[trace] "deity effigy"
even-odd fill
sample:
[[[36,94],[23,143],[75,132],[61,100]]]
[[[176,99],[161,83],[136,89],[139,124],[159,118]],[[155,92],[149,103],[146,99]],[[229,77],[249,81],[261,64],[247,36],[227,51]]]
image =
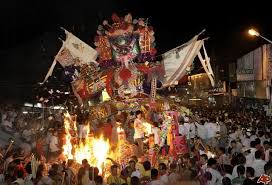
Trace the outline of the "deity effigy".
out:
[[[131,13],[121,18],[117,14],[113,14],[110,21],[105,19],[98,27],[97,34],[94,39],[95,50],[68,31],[64,29],[66,37],[44,81],[45,82],[52,73],[57,61],[63,68],[65,76],[65,81],[71,84],[72,90],[77,99],[80,106],[88,112],[85,122],[88,131],[86,140],[76,145],[72,144],[72,133],[75,133],[76,128],[73,124],[69,114],[65,114],[65,129],[66,133],[64,149],[64,155],[69,159],[74,158],[78,162],[87,157],[90,163],[101,168],[105,165],[103,162],[109,156],[122,163],[127,162],[134,151],[133,144],[126,141],[127,129],[133,120],[131,113],[141,110],[144,115],[144,121],[141,122],[144,128],[144,136],[147,136],[147,153],[150,160],[156,165],[159,152],[164,151],[163,148],[166,143],[170,145],[170,154],[175,156],[179,153],[183,153],[187,152],[185,138],[178,135],[178,117],[184,113],[190,113],[187,109],[183,107],[176,101],[173,102],[169,97],[163,97],[157,94],[157,89],[161,89],[177,85],[180,79],[188,74],[192,69],[194,58],[198,57],[213,86],[214,78],[210,63],[210,59],[207,54],[204,44],[204,39],[199,40],[199,36],[202,32],[194,37],[189,41],[165,53],[161,54],[163,60],[159,61],[158,60],[153,27],[149,25],[148,19],[141,18],[133,19]],[[95,138],[94,134],[98,132],[98,126],[107,122],[114,122],[111,128],[117,132],[116,138]],[[153,127],[152,122],[160,123],[160,138],[159,145],[154,143],[154,137],[149,137]],[[91,106],[89,102],[104,93],[108,96],[107,101],[101,100]],[[94,151],[97,147],[104,150],[100,156]],[[96,160],[91,160],[91,156],[96,156]],[[203,48],[204,57],[200,54]],[[118,142],[114,144],[112,140],[117,140]]]

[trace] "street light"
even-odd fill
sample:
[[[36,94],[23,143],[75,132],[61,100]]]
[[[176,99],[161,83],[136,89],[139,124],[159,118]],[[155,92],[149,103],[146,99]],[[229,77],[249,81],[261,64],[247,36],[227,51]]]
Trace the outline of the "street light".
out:
[[[271,44],[272,44],[272,41],[261,35],[260,34],[260,33],[253,29],[249,29],[248,32],[250,35],[260,37],[265,40]]]
[[[253,29],[249,29],[248,33],[253,36],[259,36],[260,35],[257,31]]]

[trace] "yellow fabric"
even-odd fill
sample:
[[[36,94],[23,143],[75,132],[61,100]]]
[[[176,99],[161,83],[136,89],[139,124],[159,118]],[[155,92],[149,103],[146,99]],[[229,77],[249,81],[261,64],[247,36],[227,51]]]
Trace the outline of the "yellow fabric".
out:
[[[89,174],[86,173],[88,172],[86,172],[82,179],[82,181],[81,181],[83,185],[88,185],[89,183]]]
[[[136,163],[136,169],[139,170],[140,174],[142,175],[143,174],[145,170],[142,164],[140,163]]]
[[[172,142],[173,142],[172,131],[171,126],[168,130],[167,137],[167,145],[171,146]]]
[[[147,177],[151,178],[151,170],[147,170],[149,171],[145,171],[142,173],[142,177]]]
[[[130,185],[131,185],[131,178],[129,176],[127,179],[127,184]]]
[[[118,185],[121,185],[126,182],[121,178],[117,176],[114,176],[110,175],[107,179],[107,184],[109,184],[114,183]]]

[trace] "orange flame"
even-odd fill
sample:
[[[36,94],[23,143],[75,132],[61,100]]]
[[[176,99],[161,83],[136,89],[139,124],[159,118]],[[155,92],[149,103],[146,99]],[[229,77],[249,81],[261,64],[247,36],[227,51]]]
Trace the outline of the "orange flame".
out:
[[[83,159],[87,159],[90,165],[95,166],[99,169],[101,175],[103,166],[105,161],[109,154],[110,149],[110,145],[108,140],[105,140],[103,136],[101,136],[98,138],[90,137],[89,134],[89,127],[88,125],[86,129],[88,130],[87,137],[84,143],[82,140],[78,145],[72,145],[71,141],[71,137],[72,138],[70,133],[71,127],[70,128],[71,122],[74,127],[74,125],[68,112],[64,116],[64,123],[66,135],[65,136],[66,142],[63,146],[63,152],[64,156],[68,159],[74,159],[77,163],[81,164]],[[74,148],[74,152],[72,152],[73,150]],[[75,126],[74,129],[76,128]]]
[[[70,129],[70,120],[71,118],[69,113],[65,113],[64,115],[64,119],[65,135],[65,140],[66,144],[63,147],[63,154],[69,159],[73,159],[72,150],[71,138]]]

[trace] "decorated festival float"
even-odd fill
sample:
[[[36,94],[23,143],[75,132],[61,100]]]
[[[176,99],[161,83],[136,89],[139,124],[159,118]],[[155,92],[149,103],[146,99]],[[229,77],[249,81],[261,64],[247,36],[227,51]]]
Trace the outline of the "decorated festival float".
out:
[[[211,68],[210,61],[204,46],[204,39],[199,40],[199,36],[202,32],[194,37],[189,41],[161,55],[163,60],[158,61],[153,28],[148,24],[148,20],[141,18],[135,19],[129,14],[122,18],[113,13],[111,21],[104,20],[102,25],[98,26],[97,35],[95,41],[96,50],[91,47],[66,30],[65,31],[66,37],[61,48],[57,54],[44,82],[50,77],[57,62],[62,65],[65,75],[65,80],[69,82],[80,106],[80,110],[84,115],[69,114],[69,109],[64,116],[65,136],[63,140],[63,156],[65,160],[72,159],[81,164],[82,159],[87,159],[90,165],[98,167],[102,175],[107,174],[107,168],[109,164],[108,157],[122,165],[126,164],[132,155],[137,155],[137,147],[133,141],[133,135],[128,131],[133,125],[136,111],[141,110],[144,118],[143,125],[145,136],[145,154],[139,157],[150,160],[154,167],[161,160],[165,160],[165,154],[174,158],[179,154],[188,153],[185,138],[178,134],[178,124],[180,117],[191,112],[180,104],[178,99],[174,98],[161,96],[156,90],[172,87],[178,84],[179,80],[190,72],[194,59],[198,57],[213,86],[214,76]],[[160,128],[160,141],[155,144],[151,131],[156,122]],[[87,127],[86,138],[79,140],[77,122]],[[112,130],[117,132],[116,138],[106,132],[110,123]],[[171,146],[166,151],[165,144]],[[79,116],[84,118],[79,121]]]

